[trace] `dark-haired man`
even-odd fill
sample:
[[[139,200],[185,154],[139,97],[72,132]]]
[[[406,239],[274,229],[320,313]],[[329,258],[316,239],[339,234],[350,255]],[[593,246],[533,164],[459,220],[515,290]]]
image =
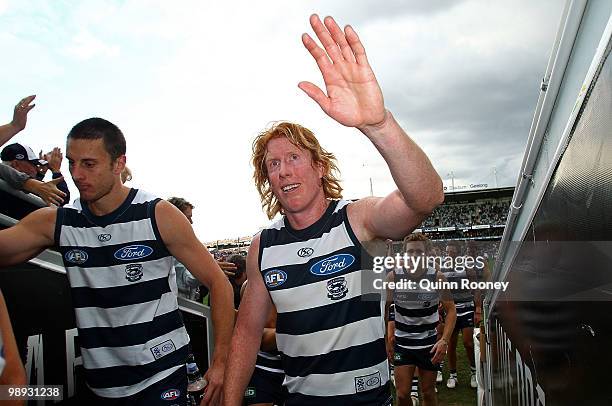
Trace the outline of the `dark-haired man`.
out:
[[[217,404],[220,400],[227,348],[233,324],[232,295],[229,283],[206,249],[197,239],[186,217],[171,204],[142,191],[123,186],[120,175],[125,166],[126,140],[118,127],[104,119],[93,118],[82,121],[73,127],[67,137],[67,157],[72,178],[80,193],[80,198],[72,206],[63,208],[43,208],[32,213],[15,226],[0,232],[0,265],[5,266],[26,261],[52,245],[58,246],[63,258],[70,283],[87,383],[94,396],[84,402],[91,404],[167,405],[162,395],[172,389],[185,395],[187,384],[185,366],[189,339],[180,315],[175,294],[171,290],[170,274],[173,256],[182,262],[212,291],[215,349],[211,366],[206,375],[208,385],[203,404]],[[184,404],[186,397],[181,395],[175,403]]]
[[[231,271],[225,271],[228,277],[232,286],[234,293],[234,308],[238,310],[241,300],[241,290],[242,286],[247,279],[246,268],[246,257],[240,254],[234,254],[227,259],[227,262],[235,265],[235,270]]]
[[[312,83],[302,81],[298,86],[320,105],[323,111],[342,125],[359,129],[375,146],[387,163],[398,189],[384,198],[365,198],[353,203],[340,199],[342,189],[334,172],[336,168],[334,155],[323,149],[311,131],[297,124],[281,122],[259,135],[253,145],[254,178],[265,210],[271,219],[278,213],[284,215],[254,238],[247,254],[248,287],[241,305],[230,351],[224,392],[227,405],[240,405],[255,364],[264,327],[273,304],[277,308],[276,341],[285,373],[284,384],[289,393],[285,405],[391,405],[391,400],[383,315],[380,301],[367,300],[361,277],[362,241],[403,237],[416,227],[443,199],[441,180],[424,153],[408,136],[385,108],[381,91],[356,32],[349,26],[342,30],[330,16],[323,21],[313,14],[309,20],[324,50],[307,33],[302,36],[303,43],[315,60],[323,76],[327,94]]]

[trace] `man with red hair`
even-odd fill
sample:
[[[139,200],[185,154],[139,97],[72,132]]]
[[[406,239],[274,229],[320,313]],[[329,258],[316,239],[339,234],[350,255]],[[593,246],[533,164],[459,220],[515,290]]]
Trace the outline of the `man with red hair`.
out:
[[[281,212],[283,216],[253,239],[247,259],[248,283],[232,341],[224,387],[225,403],[239,406],[253,368],[266,320],[273,303],[277,309],[276,341],[286,375],[284,385],[289,393],[285,405],[324,405],[328,404],[373,405],[391,405],[391,400],[383,315],[380,299],[368,300],[361,285],[362,242],[380,238],[401,238],[414,229],[443,199],[442,182],[423,151],[409,138],[385,107],[381,90],[367,59],[364,48],[352,27],[346,26],[343,31],[330,16],[322,20],[314,14],[309,20],[323,48],[307,34],[302,35],[302,42],[315,60],[323,76],[326,92],[309,82],[300,82],[299,87],[319,105],[325,113],[344,126],[357,128],[371,141],[387,163],[398,189],[383,198],[370,197],[352,203],[341,199],[341,188],[335,175],[334,156],[322,148],[312,132],[302,126],[291,123],[278,123],[258,136],[253,145],[254,178],[265,210],[270,218]]]

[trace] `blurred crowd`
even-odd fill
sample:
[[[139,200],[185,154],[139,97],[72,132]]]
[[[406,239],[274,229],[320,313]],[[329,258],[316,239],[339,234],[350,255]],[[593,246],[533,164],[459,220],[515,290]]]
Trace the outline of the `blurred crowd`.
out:
[[[501,199],[497,200],[487,200],[476,202],[443,205],[438,207],[434,211],[423,223],[423,227],[448,227],[453,226],[462,227],[476,225],[484,225],[505,224],[510,204],[510,199]]]

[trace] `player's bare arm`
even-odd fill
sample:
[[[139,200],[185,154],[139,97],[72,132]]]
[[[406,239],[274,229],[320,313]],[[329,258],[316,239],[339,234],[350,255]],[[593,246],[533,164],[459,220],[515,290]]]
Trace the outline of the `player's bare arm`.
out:
[[[57,213],[57,209],[49,207],[40,209],[35,211],[24,218],[18,223],[10,228],[0,231],[0,266],[7,266],[21,263],[30,259],[36,256],[45,249],[54,245],[54,232]]]
[[[5,301],[1,291],[0,292],[0,333],[4,347],[3,355],[6,363],[4,369],[0,375],[0,385],[26,385],[26,375],[24,367],[20,358],[19,353]],[[23,405],[19,399],[13,402],[4,400],[3,404]]]
[[[13,118],[11,122],[5,125],[0,126],[0,146],[8,142],[11,138],[24,129],[27,123],[27,113],[36,106],[30,103],[36,98],[35,94],[22,99],[15,105],[14,109]]]
[[[300,82],[299,87],[320,105],[323,111],[341,124],[359,129],[375,146],[387,163],[398,189],[382,199],[368,199],[359,202],[349,209],[349,217],[359,240],[370,240],[376,237],[387,238],[401,238],[415,228],[444,198],[441,180],[425,154],[410,138],[399,125],[390,112],[385,109],[382,92],[366,56],[365,50],[357,34],[351,26],[346,26],[343,31],[331,17],[326,17],[323,24],[316,14],[310,17],[311,25],[323,47],[322,49],[307,33],[302,36],[303,43],[315,60],[323,76],[326,92],[310,82]]]
[[[277,350],[276,337],[276,320],[277,316],[276,309],[272,304],[263,332],[260,348],[262,351],[271,352]],[[240,291],[241,301],[244,296],[248,282],[248,278],[242,285]]]
[[[226,370],[224,393],[224,401],[226,405],[241,405],[244,391],[253,372],[265,325],[272,307],[272,303],[260,273],[258,263],[260,236],[258,235],[253,240],[248,251],[246,268],[248,279],[248,286],[245,291],[245,295],[241,303],[235,330],[232,339],[229,358]]]
[[[208,382],[206,393],[202,404],[217,404],[221,401],[223,382],[223,377],[234,320],[233,311],[233,293],[228,280],[211,255],[195,235],[192,228],[187,219],[176,207],[165,201],[160,201],[156,206],[155,216],[162,239],[172,255],[180,262],[184,264],[195,277],[208,287],[211,293],[211,305],[215,344],[212,363],[205,377]]]
[[[385,335],[386,333],[385,340],[387,354],[389,361],[393,361],[393,357],[395,342],[395,320],[389,320],[390,310],[391,304],[393,304],[393,296],[394,294],[393,289],[391,289],[387,286],[385,308],[384,319],[385,317]],[[386,282],[395,282],[395,272],[389,272],[386,276]]]
[[[445,321],[442,336],[436,343],[432,349],[433,356],[432,358],[432,362],[437,363],[441,362],[445,356],[448,348],[448,344],[454,329],[456,318],[456,310],[454,302],[452,298],[452,293],[447,289],[440,289],[439,292],[440,298],[440,302],[445,311]],[[437,278],[438,282],[442,282],[441,286],[444,286],[447,281],[446,277],[441,272],[437,272]]]

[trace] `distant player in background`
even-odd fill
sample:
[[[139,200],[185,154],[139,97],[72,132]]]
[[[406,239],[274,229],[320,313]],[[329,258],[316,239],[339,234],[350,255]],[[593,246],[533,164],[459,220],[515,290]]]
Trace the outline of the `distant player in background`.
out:
[[[455,308],[451,293],[447,289],[429,290],[421,286],[421,281],[427,280],[431,283],[446,282],[445,276],[434,267],[427,267],[422,261],[417,269],[398,268],[392,273],[388,273],[388,282],[413,281],[413,288],[393,289],[392,294],[395,307],[394,338],[394,353],[393,357],[395,369],[396,393],[399,406],[415,406],[416,400],[412,393],[412,384],[415,373],[418,367],[418,379],[423,397],[423,406],[437,406],[437,396],[435,392],[435,381],[439,365],[446,355],[449,341],[453,331],[456,317]],[[426,236],[420,233],[407,236],[404,241],[404,252],[411,258],[424,257],[428,250],[427,246],[428,240]],[[446,318],[445,327],[441,338],[437,338],[438,308],[439,303],[444,307]],[[387,297],[387,310],[390,306],[390,293]]]
[[[474,269],[459,269],[456,265],[454,269],[447,269],[441,268],[448,281],[457,283],[458,289],[454,289],[452,293],[455,304],[457,315],[457,321],[449,343],[448,360],[450,373],[447,382],[447,388],[454,389],[458,383],[457,366],[457,345],[459,332],[461,332],[470,367],[470,385],[473,389],[477,387],[474,354],[473,332],[474,322],[474,294],[470,289],[461,289],[461,281],[467,279],[471,281],[475,281],[475,273]],[[461,254],[461,247],[457,241],[448,241],[446,248],[446,255],[453,258],[458,258]]]

